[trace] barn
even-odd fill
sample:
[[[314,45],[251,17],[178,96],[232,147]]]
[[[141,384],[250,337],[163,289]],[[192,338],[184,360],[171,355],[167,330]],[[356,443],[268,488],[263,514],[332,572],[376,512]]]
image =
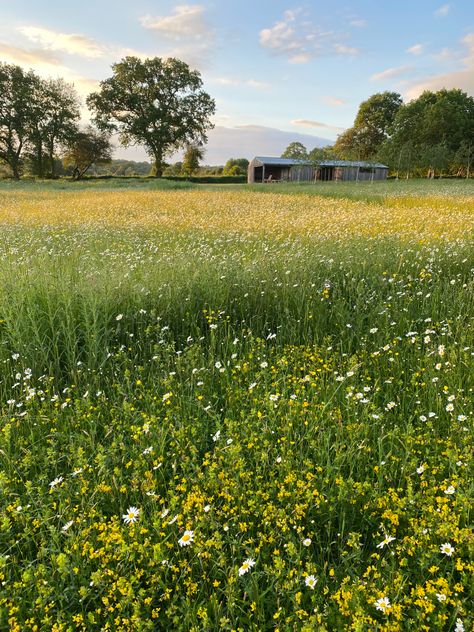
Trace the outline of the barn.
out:
[[[248,172],[248,183],[296,182],[308,182],[317,180],[324,181],[363,181],[386,180],[388,172],[388,167],[380,163],[361,161],[327,160],[320,161],[316,164],[302,160],[286,158],[257,156],[249,163]]]

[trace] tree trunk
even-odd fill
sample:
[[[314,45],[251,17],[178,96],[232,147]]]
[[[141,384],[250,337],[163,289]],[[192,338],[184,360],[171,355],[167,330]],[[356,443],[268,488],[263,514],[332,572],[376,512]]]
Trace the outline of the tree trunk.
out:
[[[12,173],[13,177],[15,180],[19,180],[20,178],[19,168],[18,161],[14,160],[12,160],[12,162],[10,164],[11,170],[12,168]]]
[[[55,169],[54,152],[51,148],[49,153],[50,167],[50,174],[52,179],[54,179],[56,175],[55,173]]]
[[[163,159],[161,154],[157,153],[154,154],[155,160],[153,171],[153,175],[157,178],[161,178],[163,173]]]
[[[42,179],[44,178],[43,154],[43,146],[41,141],[38,142],[37,151],[37,169],[38,177]]]

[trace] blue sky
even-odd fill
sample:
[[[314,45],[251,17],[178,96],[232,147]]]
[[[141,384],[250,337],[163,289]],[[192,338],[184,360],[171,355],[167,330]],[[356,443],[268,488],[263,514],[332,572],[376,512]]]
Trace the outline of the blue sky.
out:
[[[301,140],[309,148],[336,140],[338,133],[352,124],[360,102],[376,92],[387,90],[399,91],[406,101],[417,96],[424,90],[458,87],[474,96],[474,1],[456,0],[446,3],[435,0],[332,2],[318,0],[310,2],[204,0],[196,3],[144,0],[129,2],[102,0],[80,4],[54,0],[43,2],[23,0],[18,4],[0,8],[0,60],[32,68],[44,76],[62,76],[74,84],[83,97],[97,88],[99,81],[110,75],[110,65],[125,55],[178,57],[201,71],[206,90],[216,99],[215,129],[210,132],[205,162],[217,165],[232,156],[279,155],[291,140]],[[142,148],[116,149],[116,156],[146,158]]]

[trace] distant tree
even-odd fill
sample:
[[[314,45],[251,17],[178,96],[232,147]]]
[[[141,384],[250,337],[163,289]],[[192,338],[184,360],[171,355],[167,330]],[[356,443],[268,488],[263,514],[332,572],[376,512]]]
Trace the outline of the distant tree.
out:
[[[306,160],[308,157],[308,153],[306,147],[302,143],[298,142],[291,142],[282,154],[281,157],[302,160]]]
[[[112,66],[113,76],[100,83],[100,91],[89,95],[87,102],[94,114],[94,119],[99,128],[119,132],[121,143],[127,146],[137,144],[143,145],[150,156],[154,159],[156,176],[162,176],[165,156],[174,150],[193,144],[204,144],[207,139],[206,132],[213,127],[210,118],[215,113],[215,102],[202,88],[202,81],[198,71],[191,70],[187,64],[174,58],[164,60],[158,57],[142,60],[136,57],[129,56]]]
[[[190,144],[187,148],[184,154],[182,165],[182,171],[186,176],[190,176],[194,174],[199,168],[199,162],[203,159],[204,155],[204,151],[203,147],[197,144]]]
[[[246,158],[239,158],[235,159],[231,158],[225,163],[223,171],[223,175],[246,175],[247,173],[249,162]]]
[[[426,91],[417,99],[412,101],[401,108],[394,122],[393,138],[395,143],[399,145],[413,139],[416,145],[437,145],[444,142],[447,148],[455,152],[465,140],[474,140],[474,99],[461,90],[456,89],[434,92]]]
[[[402,98],[397,92],[386,92],[375,94],[360,104],[353,126],[344,131],[338,138],[334,146],[334,150],[339,157],[347,159],[354,159],[369,160],[375,157],[383,144],[390,137],[395,118],[402,104]]]
[[[38,116],[38,111],[34,95],[38,86],[38,79],[32,71],[26,72],[18,66],[0,63],[0,159],[10,167],[13,177],[19,179],[21,172],[23,157],[28,145],[34,123]]]
[[[470,177],[473,171],[474,155],[474,140],[464,140],[459,146],[453,157],[453,165],[457,174],[463,174],[466,178]]]
[[[46,172],[45,163],[46,158],[49,177],[55,177],[56,162],[55,157],[60,147],[72,139],[78,131],[77,126],[80,116],[80,99],[73,85],[68,84],[61,79],[51,80],[39,80],[34,94],[37,115],[35,116],[30,136],[36,173],[40,178],[44,177]]]
[[[313,162],[317,162],[325,160],[334,160],[338,158],[334,151],[332,146],[329,145],[321,148],[320,147],[316,147],[308,153],[308,159]]]
[[[73,179],[81,179],[91,167],[93,165],[110,163],[112,158],[112,150],[109,135],[107,132],[96,130],[90,126],[83,131],[78,132],[73,139],[70,139],[64,158],[64,166],[71,168]]]
[[[165,169],[164,170],[163,174],[167,176],[178,176],[182,174],[183,161],[178,161],[174,163],[167,165]]]

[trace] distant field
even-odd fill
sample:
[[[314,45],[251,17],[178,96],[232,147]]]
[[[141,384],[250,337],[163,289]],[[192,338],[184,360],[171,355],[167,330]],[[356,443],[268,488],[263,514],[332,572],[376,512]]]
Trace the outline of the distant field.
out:
[[[460,620],[467,631],[473,628],[473,528],[474,181],[426,181],[348,184],[207,186],[137,180],[0,184],[0,630],[281,630],[454,630]]]

